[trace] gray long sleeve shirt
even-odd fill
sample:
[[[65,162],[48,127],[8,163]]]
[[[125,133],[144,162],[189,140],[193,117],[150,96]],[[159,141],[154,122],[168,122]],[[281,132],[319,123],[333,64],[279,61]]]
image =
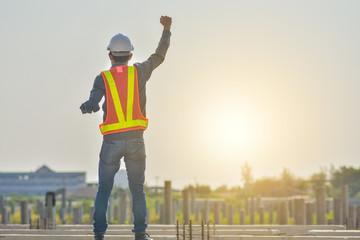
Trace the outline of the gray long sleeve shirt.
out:
[[[166,53],[170,44],[170,40],[171,32],[168,30],[163,30],[161,38],[155,53],[150,56],[146,61],[140,63],[136,63],[133,65],[137,68],[138,78],[140,107],[143,115],[146,117],[146,83],[150,78],[153,70],[159,66],[165,59]],[[91,89],[89,100],[83,103],[82,107],[86,109],[86,113],[96,112],[100,109],[99,104],[104,95],[105,96],[105,100],[102,106],[104,112],[103,119],[105,121],[107,114],[107,105],[106,92],[104,80],[101,73],[95,78],[92,90]],[[122,132],[104,135],[104,139],[129,139],[143,136],[143,130],[134,130],[132,131]],[[127,65],[127,63],[116,63],[110,67],[112,68],[118,66]]]

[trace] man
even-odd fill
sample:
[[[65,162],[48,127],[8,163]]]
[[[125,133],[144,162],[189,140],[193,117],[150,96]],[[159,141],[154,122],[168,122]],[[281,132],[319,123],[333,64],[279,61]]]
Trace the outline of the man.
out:
[[[146,203],[144,190],[145,172],[145,149],[143,135],[144,130],[147,128],[148,119],[146,117],[146,83],[149,79],[153,70],[163,62],[170,42],[172,18],[166,16],[161,16],[160,21],[164,28],[161,39],[155,52],[146,61],[139,63],[135,63],[134,66],[128,66],[128,62],[132,56],[133,47],[129,38],[121,34],[115,35],[111,40],[108,47],[109,55],[112,65],[110,70],[103,72],[96,77],[90,95],[89,100],[82,104],[80,108],[83,114],[88,113],[96,112],[100,109],[99,103],[104,95],[105,101],[102,107],[104,113],[103,117],[104,121],[100,126],[101,133],[104,135],[100,154],[99,167],[99,182],[98,191],[95,199],[94,220],[94,240],[103,240],[108,225],[106,219],[106,215],[108,204],[108,200],[113,186],[114,176],[120,167],[120,159],[124,157],[129,182],[129,186],[132,196],[132,209],[134,217],[134,226],[133,231],[135,235],[135,240],[150,240],[149,236],[146,232]]]

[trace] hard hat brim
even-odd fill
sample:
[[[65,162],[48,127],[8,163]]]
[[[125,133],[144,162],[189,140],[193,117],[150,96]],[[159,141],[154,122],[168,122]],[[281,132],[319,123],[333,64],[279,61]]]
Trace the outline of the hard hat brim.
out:
[[[131,54],[131,52],[129,51],[124,52],[114,51],[110,51],[113,56],[130,56]]]

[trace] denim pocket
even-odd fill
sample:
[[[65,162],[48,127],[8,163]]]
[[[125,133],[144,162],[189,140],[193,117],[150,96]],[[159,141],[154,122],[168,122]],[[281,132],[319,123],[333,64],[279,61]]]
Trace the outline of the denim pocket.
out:
[[[121,156],[121,150],[122,146],[121,142],[119,142],[108,140],[104,140],[102,146],[100,154],[100,161],[101,161],[106,164],[110,165],[111,164],[115,164],[117,165],[120,160]]]
[[[126,154],[130,159],[137,160],[144,160],[146,156],[145,149],[144,139],[140,138],[138,139],[136,139],[128,140],[126,146]]]

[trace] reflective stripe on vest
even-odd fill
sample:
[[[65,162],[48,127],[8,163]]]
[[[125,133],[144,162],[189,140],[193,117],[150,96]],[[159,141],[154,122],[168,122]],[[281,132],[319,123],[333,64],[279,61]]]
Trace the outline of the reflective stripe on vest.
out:
[[[116,132],[120,132],[129,130],[142,129],[146,129],[148,124],[148,120],[140,114],[144,119],[133,119],[134,101],[134,91],[139,89],[135,89],[135,78],[134,67],[128,65],[127,100],[126,119],[125,117],[120,100],[116,84],[112,74],[110,71],[104,71],[103,73],[105,77],[104,81],[107,81],[111,95],[107,94],[108,98],[107,101],[113,101],[118,122],[114,123],[107,124],[107,121],[100,125],[100,130],[103,135]],[[107,114],[111,114],[110,109],[107,109]],[[138,110],[141,114],[140,106]]]

